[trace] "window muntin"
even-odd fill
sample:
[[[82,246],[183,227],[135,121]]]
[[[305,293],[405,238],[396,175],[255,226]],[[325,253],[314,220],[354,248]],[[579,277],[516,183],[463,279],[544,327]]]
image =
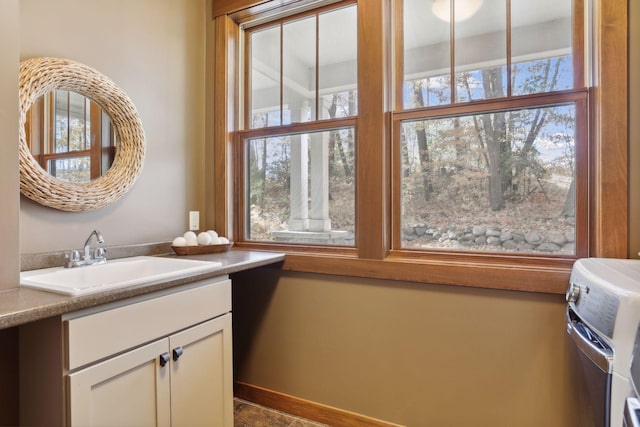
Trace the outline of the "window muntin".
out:
[[[318,90],[321,101],[319,119],[325,119],[357,116],[357,25],[356,6],[352,6],[327,13],[319,14],[318,65]]]
[[[457,0],[453,11],[449,0],[404,0],[403,5],[403,108],[408,109],[425,106],[449,105],[453,98],[456,103],[570,89],[574,88],[573,73],[572,0],[529,2],[518,0]]]
[[[396,221],[401,216],[396,210],[400,203],[396,202],[397,192],[384,197],[386,183],[393,188],[401,180],[394,167],[397,155],[395,131],[400,121],[416,115],[424,109],[402,112],[402,92],[403,72],[401,62],[389,73],[401,77],[389,83],[394,85],[393,130],[391,160],[385,155],[383,160],[392,162],[392,179],[388,182],[375,175],[370,187],[380,192],[384,205],[388,207],[393,229],[387,229],[385,221],[368,221],[371,212],[362,208],[366,202],[358,201],[360,241],[366,240],[366,245],[393,249],[389,252],[369,251],[363,259],[357,259],[357,252],[330,248],[331,253],[351,254],[341,259],[327,257],[325,251],[313,249],[295,249],[287,259],[287,268],[296,271],[308,271],[424,282],[541,292],[561,293],[574,257],[491,256],[486,254],[441,253],[398,250]],[[577,237],[590,244],[582,244],[577,256],[593,254],[624,254],[624,227],[612,226],[609,220],[619,214],[617,202],[624,199],[624,185],[615,186],[618,190],[600,191],[612,182],[624,181],[622,176],[603,178],[599,175],[589,174],[589,170],[605,168],[618,164],[624,150],[618,150],[625,140],[615,129],[623,129],[611,122],[625,122],[620,96],[594,99],[586,88],[591,77],[599,81],[602,73],[592,75],[586,67],[594,61],[585,60],[590,42],[582,37],[593,29],[605,45],[622,46],[625,31],[607,31],[623,13],[605,13],[601,23],[583,21],[583,16],[590,3],[574,0],[572,55],[576,85],[564,94],[564,99],[573,97],[579,99],[580,109],[576,113],[577,119],[584,122],[577,125],[577,165],[579,178],[576,191],[581,201],[578,208],[584,213]],[[233,93],[234,85],[227,85],[223,79],[217,79],[216,104],[220,123],[228,123],[217,128],[215,147],[226,156],[218,156],[216,163],[217,170],[228,171],[229,156],[244,156],[239,150],[228,151],[230,131],[237,135],[234,125],[225,121],[227,112],[241,115],[246,102],[230,102],[223,88]],[[216,209],[215,222],[240,235],[236,226],[238,217],[230,218],[228,214],[234,203],[242,203],[242,198],[225,191],[236,188],[233,182],[240,182],[236,173],[227,178],[215,180],[217,205],[227,209]],[[359,30],[359,36],[366,36],[369,30],[378,31],[381,14],[388,23],[402,14],[396,9],[387,17],[383,3],[371,2],[372,6],[358,12],[362,21],[374,25]],[[379,93],[368,90],[360,93],[361,108],[359,121],[389,110],[377,101],[375,107],[369,108],[371,99],[379,100]],[[374,66],[380,63],[379,58],[386,50],[376,40],[359,58],[359,63]],[[601,107],[621,120],[601,120],[593,116],[594,135],[588,136],[585,124],[593,107]],[[221,33],[216,39],[216,50],[221,53],[236,42],[235,32]],[[365,157],[358,158],[359,170],[380,171],[379,156]],[[236,29],[235,25],[254,18],[221,17],[216,19],[216,28]],[[216,64],[217,75],[231,68],[235,60],[233,55],[225,55]],[[529,105],[534,99],[547,104],[547,95],[535,94],[515,103],[518,108]],[[611,85],[612,78],[601,82],[604,92],[624,92],[618,85]],[[611,63],[596,57],[605,72],[615,76],[619,74]],[[465,115],[476,102],[460,104],[451,110]],[[478,102],[484,106],[503,104],[505,99]],[[396,42],[395,55],[402,55],[402,44]],[[608,137],[602,145],[598,137],[604,130]],[[623,57],[623,50],[613,48],[612,55]],[[513,63],[526,62],[532,58],[516,57]],[[399,35],[402,22],[395,20],[395,30]],[[392,2],[392,9],[403,6],[401,0]],[[371,203],[378,210],[380,202],[376,200]],[[386,230],[381,239],[377,232],[381,229]],[[611,234],[619,238],[602,240]],[[359,183],[358,188],[361,193],[364,183]],[[592,187],[597,197],[588,193]],[[387,237],[394,243],[389,248]],[[424,117],[438,115],[434,111]],[[246,244],[246,248],[262,246]],[[386,37],[386,26],[381,30]],[[389,262],[377,262],[369,260],[384,260]],[[567,52],[557,52],[560,57]],[[243,165],[240,158],[236,164]],[[374,235],[375,239],[363,237]],[[388,204],[393,197],[393,206]],[[364,187],[369,194],[373,191]]]
[[[512,95],[519,95],[566,90],[581,86],[580,82],[573,82],[574,60],[572,29],[573,31],[572,12],[572,2],[567,0],[557,1],[546,0],[542,2],[510,1],[510,8],[511,31],[510,42],[512,59],[511,66]]]
[[[247,129],[287,125],[294,123],[308,122],[339,117],[351,117],[357,115],[357,20],[355,3],[293,17],[247,30],[246,37],[248,48],[247,80],[250,84],[247,92],[250,108],[247,115]],[[335,105],[348,107],[331,110]]]
[[[404,57],[403,97],[405,109],[424,106],[435,106],[451,103],[451,44],[450,37],[451,31],[449,23],[437,17],[431,10],[432,0],[406,0],[403,4],[403,43]]]
[[[281,125],[280,90],[280,76],[281,72],[280,51],[280,26],[276,26],[257,31],[251,33],[251,70],[250,75],[251,89],[250,128],[256,128]]]
[[[345,1],[264,24],[245,30],[246,52],[245,76],[247,105],[245,130],[239,132],[238,151],[242,153],[242,206],[239,217],[241,241],[289,244],[355,246],[355,145],[357,106],[357,15],[355,2]]]
[[[534,254],[575,255],[576,225],[575,163],[576,115],[575,104],[524,109],[419,120],[402,121],[401,139],[402,165],[402,248],[431,249]]]
[[[584,252],[587,242],[576,230],[576,223],[585,224],[584,212],[576,212],[576,202],[585,195],[576,195],[576,180],[587,179],[584,173],[576,174],[577,153],[586,151],[586,110],[576,103],[582,96],[578,91],[568,97],[576,101],[567,103],[566,92],[574,89],[574,66],[583,66],[574,59],[571,0],[545,0],[534,5],[517,0],[457,0],[453,9],[448,0],[403,0],[402,50],[402,97],[394,117],[398,130],[394,133],[397,171],[395,175],[401,182],[395,185],[398,219],[395,223],[394,249],[450,251],[571,257]],[[539,95],[523,102],[517,98],[524,95]]]
[[[453,23],[454,31],[454,39],[453,43],[454,61],[455,96],[456,102],[464,102],[476,100],[499,98],[507,96],[508,88],[507,71],[507,24],[506,1],[500,0],[455,1],[455,11]],[[464,15],[466,11],[472,12],[477,7],[476,13],[466,19],[456,19],[460,15]],[[474,3],[478,5],[470,10]]]
[[[247,162],[245,175],[246,183],[246,195],[245,204],[248,210],[246,221],[246,239],[250,241],[331,245],[353,246],[355,225],[354,126],[322,131],[249,138],[244,141]]]

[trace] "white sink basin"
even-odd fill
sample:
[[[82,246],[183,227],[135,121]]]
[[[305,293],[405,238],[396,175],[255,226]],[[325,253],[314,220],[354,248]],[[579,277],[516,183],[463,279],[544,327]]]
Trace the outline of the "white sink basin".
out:
[[[21,286],[25,286],[68,295],[78,296],[163,280],[169,280],[184,276],[214,271],[220,267],[222,263],[184,259],[144,256],[111,260],[105,264],[85,266],[72,268],[57,267],[23,272],[20,275]]]

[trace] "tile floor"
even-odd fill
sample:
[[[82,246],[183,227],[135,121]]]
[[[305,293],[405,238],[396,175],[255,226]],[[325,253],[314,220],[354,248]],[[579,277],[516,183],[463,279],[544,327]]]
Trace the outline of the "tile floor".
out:
[[[321,424],[265,407],[235,397],[234,402],[234,427],[330,427],[323,424]]]

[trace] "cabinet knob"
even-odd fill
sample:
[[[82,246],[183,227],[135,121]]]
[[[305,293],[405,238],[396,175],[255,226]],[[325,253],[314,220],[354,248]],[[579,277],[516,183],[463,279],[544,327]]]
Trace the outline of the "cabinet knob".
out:
[[[159,362],[161,367],[163,367],[170,361],[171,357],[169,353],[167,352],[166,352],[159,355]]]
[[[176,361],[182,356],[183,352],[183,348],[179,346],[173,349],[173,360]]]

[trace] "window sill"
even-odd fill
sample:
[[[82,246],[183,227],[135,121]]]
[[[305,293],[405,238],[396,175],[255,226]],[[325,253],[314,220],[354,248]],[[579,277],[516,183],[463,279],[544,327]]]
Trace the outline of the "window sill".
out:
[[[499,257],[482,255],[438,254],[427,259],[414,256],[403,251],[392,251],[384,260],[363,259],[357,257],[355,250],[342,249],[327,251],[312,251],[307,248],[303,250],[284,247],[272,248],[266,245],[257,247],[251,246],[245,249],[260,250],[278,250],[286,253],[283,270],[314,273],[422,283],[555,294],[565,294],[574,260],[568,259],[544,259],[529,257]]]

